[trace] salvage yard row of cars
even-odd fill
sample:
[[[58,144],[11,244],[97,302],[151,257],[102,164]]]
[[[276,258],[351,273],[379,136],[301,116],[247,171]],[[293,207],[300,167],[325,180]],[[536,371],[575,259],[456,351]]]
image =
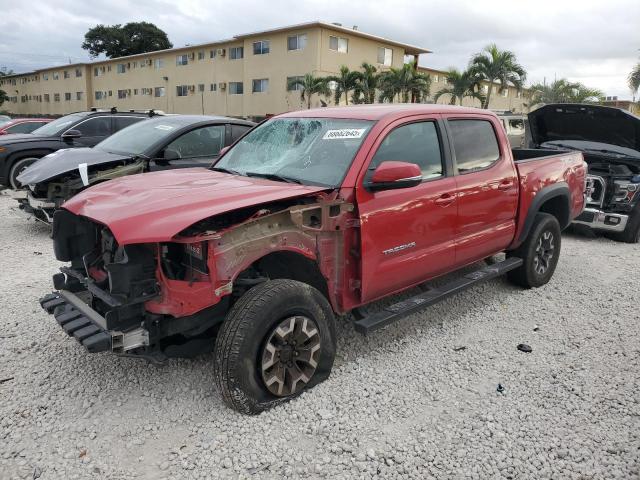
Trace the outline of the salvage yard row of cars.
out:
[[[257,126],[245,121],[221,117],[170,115],[152,112],[88,112],[61,118],[28,135],[0,139],[0,181],[15,187],[25,186],[14,194],[24,211],[52,224],[55,258],[66,263],[53,278],[55,291],[41,299],[42,308],[90,352],[108,351],[155,361],[213,351],[215,379],[226,404],[240,412],[257,413],[301,393],[329,376],[336,352],[335,316],[350,313],[355,330],[367,334],[477,283],[503,274],[522,288],[540,287],[550,281],[559,260],[562,230],[571,224],[605,231],[628,243],[640,241],[640,119],[620,110],[586,105],[548,105],[529,114],[528,148],[511,148],[503,120],[490,111],[450,106],[413,104],[337,107],[280,114]],[[473,264],[472,272],[368,315],[362,306]],[[504,252],[504,259],[479,263]],[[99,119],[101,128],[85,125]]]

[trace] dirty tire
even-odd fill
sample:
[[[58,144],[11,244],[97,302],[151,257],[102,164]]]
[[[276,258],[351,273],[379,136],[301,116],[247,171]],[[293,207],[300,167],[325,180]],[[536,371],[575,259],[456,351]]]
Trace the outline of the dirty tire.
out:
[[[640,243],[640,204],[635,207],[635,208],[631,214],[626,227],[624,231],[619,233],[614,234],[610,234],[609,237],[617,241],[628,243]]]
[[[18,160],[13,163],[9,172],[8,182],[10,187],[15,190],[19,190],[22,186],[17,180],[17,178],[20,174],[25,169],[32,164],[39,160],[38,158],[24,158]]]
[[[509,280],[515,284],[525,288],[539,287],[547,283],[553,275],[559,258],[561,246],[561,230],[558,220],[552,215],[544,213],[538,213],[535,218],[534,223],[525,242],[515,250],[508,252],[508,257],[519,257],[523,259],[523,265],[507,274]],[[544,247],[549,245],[550,241],[554,252],[550,255],[543,255],[549,250]],[[543,256],[546,260],[541,259]]]
[[[301,282],[285,279],[278,279],[265,282],[251,289],[242,296],[230,311],[221,327],[216,340],[214,363],[214,377],[224,402],[233,409],[246,414],[257,414],[277,404],[292,398],[326,379],[330,374],[334,359],[336,346],[334,316],[329,301],[316,289]],[[303,388],[290,395],[284,396],[277,396],[270,392],[263,379],[263,356],[265,345],[272,335],[274,331],[283,320],[297,316],[303,316],[312,320],[318,331],[320,343],[320,348],[314,360],[317,365],[313,374]]]

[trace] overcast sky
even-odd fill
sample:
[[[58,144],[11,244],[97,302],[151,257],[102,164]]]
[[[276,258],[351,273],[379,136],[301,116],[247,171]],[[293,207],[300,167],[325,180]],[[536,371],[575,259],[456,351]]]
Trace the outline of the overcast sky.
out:
[[[54,65],[87,60],[88,56],[80,47],[85,32],[97,23],[110,24],[148,20],[166,31],[174,46],[218,40],[244,33],[314,20],[339,22],[346,26],[356,25],[363,31],[430,49],[435,53],[422,56],[421,64],[438,68],[465,67],[470,56],[490,42],[495,42],[502,49],[512,50],[527,70],[530,83],[564,77],[601,89],[608,95],[632,98],[625,79],[640,55],[640,0],[539,0],[535,1],[519,0],[424,0],[420,1],[356,0],[333,2],[322,1],[254,0],[215,1],[209,0],[32,0],[26,1],[0,0],[0,64],[18,72]]]

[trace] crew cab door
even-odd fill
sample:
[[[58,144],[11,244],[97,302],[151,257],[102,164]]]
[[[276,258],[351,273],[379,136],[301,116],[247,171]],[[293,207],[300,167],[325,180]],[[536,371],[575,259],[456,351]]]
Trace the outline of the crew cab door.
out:
[[[180,168],[199,167],[209,167],[225,144],[226,130],[226,126],[224,125],[211,125],[197,128],[189,131],[174,139],[157,153],[157,154],[149,163],[149,170],[154,171]]]
[[[448,270],[455,259],[455,229],[457,218],[457,198],[455,178],[451,174],[451,168],[444,130],[438,115],[414,117],[391,124],[377,138],[365,163],[367,167],[358,184],[356,193],[360,218],[362,286],[362,301],[367,302],[426,280]],[[384,161],[398,161],[414,163],[421,167],[423,182],[415,187],[377,191],[366,190],[365,184],[377,167]]]
[[[456,231],[456,265],[460,266],[483,259],[504,249],[510,244],[515,233],[518,202],[518,179],[509,144],[498,120],[493,117],[465,115],[465,117],[445,116],[452,152],[458,196],[458,217]]]

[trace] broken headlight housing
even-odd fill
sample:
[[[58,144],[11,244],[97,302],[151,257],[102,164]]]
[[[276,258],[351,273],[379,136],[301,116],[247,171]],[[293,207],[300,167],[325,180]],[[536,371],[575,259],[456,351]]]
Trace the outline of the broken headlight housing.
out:
[[[640,183],[632,182],[637,178],[635,176],[631,181],[623,180],[615,180],[614,183],[613,202],[623,204],[631,204],[636,197],[640,191]]]

